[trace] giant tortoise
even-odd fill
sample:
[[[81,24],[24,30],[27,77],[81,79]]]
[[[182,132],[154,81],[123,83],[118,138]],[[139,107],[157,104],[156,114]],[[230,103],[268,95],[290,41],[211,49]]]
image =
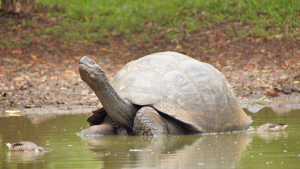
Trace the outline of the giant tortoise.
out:
[[[85,56],[79,61],[79,70],[81,78],[93,89],[103,106],[103,107],[93,112],[92,116],[87,119],[91,127],[81,132],[82,135],[94,134],[98,135],[115,134],[154,135],[181,134],[188,134],[214,132],[222,132],[244,130],[248,129],[252,122],[251,117],[246,115],[242,109],[229,83],[226,79],[217,69],[210,65],[199,61],[185,55],[174,52],[162,52],[149,55],[128,63],[114,76],[111,82],[108,81],[104,69],[93,60]]]

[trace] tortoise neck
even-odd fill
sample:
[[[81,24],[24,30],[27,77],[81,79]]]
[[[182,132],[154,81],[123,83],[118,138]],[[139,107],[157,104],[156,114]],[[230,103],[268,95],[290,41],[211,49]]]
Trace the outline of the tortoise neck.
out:
[[[96,81],[96,86],[92,87],[92,88],[96,94],[103,106],[107,113],[112,119],[120,124],[125,127],[128,132],[131,132],[132,130],[134,118],[137,111],[137,107],[127,100],[122,98],[118,94],[108,81],[106,77],[106,76],[102,77],[99,77],[97,83]]]

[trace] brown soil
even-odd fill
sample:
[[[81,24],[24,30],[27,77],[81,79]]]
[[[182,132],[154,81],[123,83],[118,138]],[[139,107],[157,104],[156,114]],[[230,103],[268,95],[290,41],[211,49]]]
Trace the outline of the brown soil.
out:
[[[126,63],[130,61],[152,53],[164,51],[176,51],[187,55],[204,62],[210,63],[222,72],[231,84],[241,102],[244,106],[254,102],[259,102],[259,104],[269,105],[276,95],[282,96],[294,105],[299,105],[300,82],[300,41],[292,39],[270,39],[262,37],[250,37],[240,40],[232,39],[226,35],[225,25],[221,25],[183,36],[178,39],[168,40],[164,37],[156,38],[149,42],[129,40],[122,36],[111,36],[91,42],[87,45],[83,45],[75,40],[71,40],[67,43],[58,37],[52,36],[44,38],[36,31],[48,27],[60,21],[40,16],[29,17],[33,22],[31,26],[19,26],[23,19],[12,15],[0,17],[0,43],[4,43],[7,39],[1,38],[9,36],[17,44],[22,41],[24,37],[30,37],[26,43],[22,43],[21,47],[6,46],[0,49],[0,114],[8,110],[20,110],[24,112],[40,111],[45,112],[46,109],[53,112],[91,111],[97,104],[98,100],[92,91],[80,78],[78,71],[78,62],[81,57],[86,55],[94,59],[105,68],[109,80]],[[14,20],[16,27],[7,26],[8,18]]]

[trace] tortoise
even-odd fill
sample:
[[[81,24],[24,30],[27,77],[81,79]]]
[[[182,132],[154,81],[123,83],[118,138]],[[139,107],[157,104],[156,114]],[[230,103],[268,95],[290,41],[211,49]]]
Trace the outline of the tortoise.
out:
[[[183,134],[189,134],[215,132],[222,132],[243,130],[247,130],[252,122],[251,117],[246,114],[241,107],[229,83],[223,75],[216,68],[209,64],[201,62],[185,55],[175,52],[162,52],[149,55],[128,63],[114,76],[110,83],[105,74],[105,70],[93,60],[84,55],[79,62],[79,72],[82,80],[88,84],[93,90],[99,99],[103,107],[95,111],[87,120],[90,123],[91,127],[77,134],[83,135],[96,134],[94,135],[117,134],[152,135]]]
[[[21,142],[13,143],[6,143],[7,147],[8,145],[9,151],[28,151],[43,152],[44,150],[44,148],[36,145],[35,143],[28,141],[19,141]]]

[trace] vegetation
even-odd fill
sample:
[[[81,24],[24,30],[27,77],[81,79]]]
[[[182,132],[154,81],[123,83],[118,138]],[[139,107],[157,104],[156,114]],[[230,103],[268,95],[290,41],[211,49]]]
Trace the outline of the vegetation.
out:
[[[216,0],[206,1],[208,0],[191,0],[187,1],[183,0],[161,1],[157,0],[149,1],[125,0],[105,1],[83,0],[67,0],[63,1],[57,0],[39,0],[39,10],[43,6],[49,7],[48,16],[64,16],[61,26],[55,26],[46,30],[46,32],[55,32],[59,35],[65,35],[69,37],[82,38],[97,38],[112,34],[116,35],[121,34],[132,37],[133,35],[141,37],[146,40],[151,36],[157,37],[165,35],[170,38],[183,34],[190,33],[201,30],[202,27],[211,27],[221,23],[234,24],[238,31],[235,35],[238,39],[249,35],[268,36],[274,34],[278,37],[288,33],[293,35],[299,35],[300,27],[300,1],[290,0]],[[232,26],[227,26],[227,31],[232,33]]]
[[[256,36],[270,38],[290,38],[300,40],[300,1],[292,0],[187,0],[178,0],[164,1],[154,0],[150,1],[130,0],[99,1],[89,0],[39,0],[37,8],[38,14],[40,18],[21,17],[16,20],[15,16],[6,18],[0,10],[1,21],[6,29],[14,32],[3,31],[0,35],[1,48],[14,47],[19,47],[31,43],[32,39],[39,41],[51,38],[56,37],[66,42],[76,39],[84,45],[99,39],[109,41],[111,40],[107,37],[111,35],[120,35],[134,41],[149,41],[155,39],[171,40],[175,38],[182,38],[183,36],[197,34],[209,34],[218,29],[230,39],[242,39],[249,36]]]

